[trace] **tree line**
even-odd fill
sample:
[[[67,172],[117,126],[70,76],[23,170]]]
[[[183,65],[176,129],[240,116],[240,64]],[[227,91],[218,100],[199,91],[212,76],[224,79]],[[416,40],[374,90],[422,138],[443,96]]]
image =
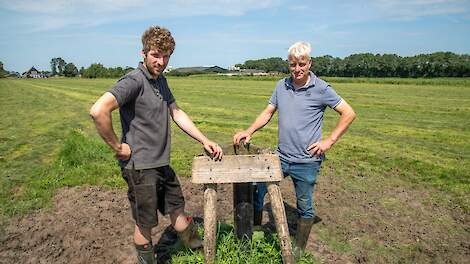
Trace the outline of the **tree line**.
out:
[[[130,71],[135,68],[130,67],[122,68],[122,67],[108,68],[99,63],[93,63],[87,68],[81,67],[79,71],[76,66],[72,63],[66,63],[62,58],[58,57],[59,58],[52,58],[50,63],[51,65],[51,75],[56,76],[75,77],[80,75],[83,78],[118,78],[124,75]]]
[[[422,54],[408,57],[404,57],[394,54],[377,54],[367,53],[353,54],[342,59],[328,55],[316,57],[312,57],[312,65],[311,70],[320,76],[357,77],[410,77],[414,78],[419,77],[470,77],[470,55],[466,54],[461,55],[450,52],[437,52],[429,54]],[[50,63],[51,71],[43,71],[42,73],[48,76],[58,76],[73,77],[80,76],[83,78],[119,78],[135,68],[130,67],[105,67],[99,63],[93,63],[87,68],[81,67],[79,71],[76,66],[71,62],[67,63],[64,59],[58,57],[51,59]],[[270,72],[289,73],[287,60],[277,57],[261,59],[253,60],[248,60],[241,64],[234,65],[244,69],[255,69]],[[11,74],[3,69],[3,63],[0,61],[0,77],[5,77]]]
[[[116,67],[114,68],[110,67],[108,68],[99,63],[93,63],[87,68],[83,68],[83,66],[80,70],[80,73],[82,78],[118,78],[133,70],[135,68],[130,67],[126,67],[124,68],[120,67]]]
[[[348,56],[343,59],[328,55],[317,57],[312,57],[312,65],[311,70],[321,76],[356,77],[457,77],[470,77],[470,55],[460,55],[450,52],[437,52],[430,54],[423,54],[407,57],[402,57],[395,54],[377,54],[367,53],[355,54]],[[267,72],[277,72],[288,73],[288,61],[278,57],[254,60],[248,60],[243,64],[237,64],[236,66],[242,69],[256,69],[263,70]]]

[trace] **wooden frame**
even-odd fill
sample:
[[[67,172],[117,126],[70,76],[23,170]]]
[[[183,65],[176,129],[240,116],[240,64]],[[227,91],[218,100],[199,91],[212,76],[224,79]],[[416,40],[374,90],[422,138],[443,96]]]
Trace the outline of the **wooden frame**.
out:
[[[216,161],[206,156],[195,157],[193,161],[192,170],[192,183],[205,184],[204,199],[204,249],[205,263],[215,263],[216,247],[217,212],[216,207],[217,184],[224,183],[237,183],[268,182],[268,191],[271,201],[273,214],[280,243],[283,262],[288,264],[295,263],[294,261],[284,205],[281,193],[278,184],[282,179],[282,172],[279,158],[273,154],[260,154],[256,155],[225,155],[221,161]],[[252,223],[251,218],[248,222]]]

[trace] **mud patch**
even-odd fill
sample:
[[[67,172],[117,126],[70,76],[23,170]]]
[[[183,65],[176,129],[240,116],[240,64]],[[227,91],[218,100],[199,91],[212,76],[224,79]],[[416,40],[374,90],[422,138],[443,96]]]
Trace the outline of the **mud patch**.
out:
[[[21,218],[11,219],[0,239],[0,263],[135,263],[136,259],[132,239],[134,224],[131,218],[129,207],[125,190],[91,186],[81,186],[83,187],[66,188],[59,190],[53,200],[53,207],[49,209],[44,209],[25,216]],[[203,186],[191,184],[187,178],[180,178],[186,201],[186,211],[198,219],[203,219]],[[219,220],[232,223],[232,189],[230,185],[218,185],[218,216]],[[176,235],[170,224],[169,218],[159,215],[160,223],[153,231],[153,240],[161,249],[165,247],[165,243],[173,243],[176,239]]]
[[[313,227],[307,248],[318,260],[327,263],[388,263],[392,262],[417,263],[470,263],[470,241],[468,216],[430,204],[422,204],[420,197],[428,195],[427,191],[406,189],[403,187],[385,188],[389,191],[373,191],[366,193],[348,190],[340,178],[327,174],[320,177],[315,195],[317,211],[323,221]],[[0,239],[0,263],[135,263],[135,254],[132,242],[133,224],[130,213],[125,190],[91,186],[60,189],[53,199],[53,207],[32,213],[21,218],[11,219]],[[191,184],[187,178],[180,178],[186,200],[186,211],[198,219],[203,218],[203,186]],[[232,186],[228,184],[218,185],[218,220],[233,224]],[[176,235],[170,224],[169,218],[160,216],[160,223],[153,233],[153,240],[161,250],[175,242]],[[285,180],[280,184],[285,202],[291,234],[295,234],[296,215],[295,208],[295,194],[290,180]],[[270,214],[269,199],[266,199],[264,223],[266,227],[273,226]],[[348,247],[345,249],[337,248],[327,236],[335,237]]]

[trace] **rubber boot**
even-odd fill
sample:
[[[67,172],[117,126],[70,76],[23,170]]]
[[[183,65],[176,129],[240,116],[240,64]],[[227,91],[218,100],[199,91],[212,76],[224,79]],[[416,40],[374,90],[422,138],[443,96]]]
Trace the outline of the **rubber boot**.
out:
[[[261,226],[262,222],[263,211],[262,210],[258,211],[259,210],[254,209],[253,214],[253,218],[254,222],[253,223],[254,226]]]
[[[138,259],[137,263],[140,264],[152,264],[156,263],[155,258],[155,253],[154,255],[153,247],[151,243],[150,243],[143,245],[139,245],[135,244],[135,246],[137,253],[137,259]]]
[[[314,218],[299,218],[297,222],[297,230],[296,234],[295,241],[294,255],[296,260],[299,260],[302,254],[305,249],[310,234],[311,228],[314,222]]]
[[[198,249],[203,247],[203,242],[198,233],[197,226],[195,225],[193,220],[191,219],[188,226],[187,227],[184,231],[178,232],[178,234],[183,243],[186,247],[188,247],[193,250]]]

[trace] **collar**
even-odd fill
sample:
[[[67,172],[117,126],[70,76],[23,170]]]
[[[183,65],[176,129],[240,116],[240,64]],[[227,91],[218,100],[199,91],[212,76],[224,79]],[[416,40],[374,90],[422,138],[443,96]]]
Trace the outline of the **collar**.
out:
[[[314,87],[316,82],[317,77],[316,76],[312,71],[309,71],[310,80],[309,81],[305,86],[297,90],[301,90],[311,88],[309,87]],[[285,78],[285,85],[287,88],[288,89],[296,90],[294,86],[292,78],[292,76]]]
[[[139,62],[138,67],[138,68],[144,75],[148,80],[156,80],[161,77],[159,76],[156,78],[155,78],[151,75],[147,69],[143,64],[143,62]]]

